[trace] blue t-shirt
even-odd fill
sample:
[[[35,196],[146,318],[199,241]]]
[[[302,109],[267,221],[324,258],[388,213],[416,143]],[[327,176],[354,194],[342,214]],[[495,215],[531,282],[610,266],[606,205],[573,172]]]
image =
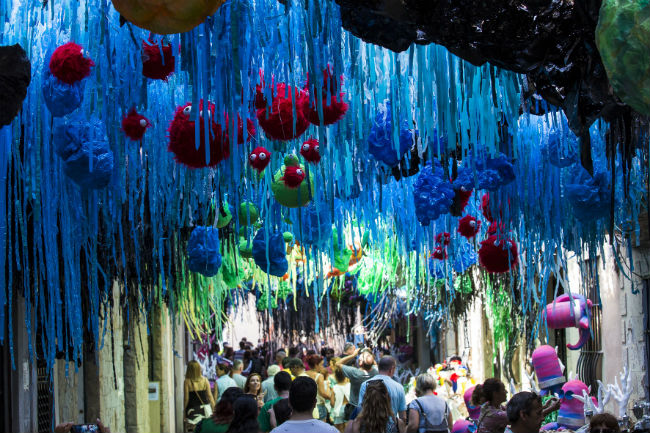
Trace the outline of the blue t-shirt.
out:
[[[406,402],[404,390],[402,385],[386,375],[378,374],[373,377],[373,378],[366,381],[362,384],[359,393],[359,406],[361,409],[363,402],[363,398],[365,394],[367,383],[372,380],[382,380],[386,386],[391,400],[391,405],[394,415],[398,416],[399,412],[406,411]]]

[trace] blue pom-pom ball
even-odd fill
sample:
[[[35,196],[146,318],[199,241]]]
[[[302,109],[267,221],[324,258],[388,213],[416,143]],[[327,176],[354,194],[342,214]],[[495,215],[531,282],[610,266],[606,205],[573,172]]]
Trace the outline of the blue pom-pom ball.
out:
[[[593,221],[608,216],[610,211],[611,201],[610,174],[604,171],[595,171],[593,178],[580,164],[575,164],[569,168],[569,174],[568,178],[571,183],[566,184],[566,195],[573,208],[574,213],[577,218],[582,221]]]
[[[445,265],[445,261],[433,258],[429,258],[429,262],[428,264],[430,277],[434,279],[446,279]]]
[[[218,229],[213,227],[197,226],[192,232],[187,246],[188,258],[188,267],[190,271],[197,272],[207,277],[215,276],[218,272],[222,263],[222,257],[220,253],[220,246],[218,234]]]
[[[283,234],[278,231],[270,235],[268,242],[265,237],[264,229],[262,227],[256,234],[253,240],[252,254],[255,262],[261,269],[271,275],[280,277],[287,273],[288,267],[288,262],[286,258],[286,247]]]
[[[96,118],[86,119],[77,117],[58,124],[54,130],[53,140],[55,151],[63,161],[65,174],[84,189],[98,189],[106,187],[110,182],[114,161],[113,153],[110,149],[103,122]]]
[[[83,98],[84,86],[85,80],[81,80],[71,85],[63,82],[51,74],[48,68],[44,74],[44,79],[42,89],[43,98],[48,109],[53,117],[61,117],[73,112],[81,105]]]
[[[368,137],[369,153],[377,160],[391,167],[397,166],[404,155],[415,144],[415,132],[409,128],[409,124],[407,120],[403,119],[399,122],[399,146],[395,146],[393,141],[392,114],[390,101],[386,101],[384,104],[380,104]]]
[[[324,247],[327,242],[332,238],[332,221],[329,207],[325,201],[313,202],[309,205],[301,209],[302,229],[298,235],[302,244],[311,245],[319,247]]]
[[[556,130],[552,130],[549,135],[547,142],[542,147],[542,155],[550,164],[560,168],[562,168],[570,166],[578,161],[578,139],[573,133],[569,133],[564,140],[562,135]]]
[[[477,263],[478,255],[470,243],[466,241],[463,241],[454,253],[454,257],[453,268],[456,273],[461,274],[465,272],[469,268],[473,265]]]
[[[455,194],[452,184],[445,178],[444,173],[439,161],[435,160],[433,167],[430,162],[421,170],[414,184],[414,204],[418,221],[424,226],[429,225],[431,221],[435,220],[442,215],[448,213],[453,202]]]

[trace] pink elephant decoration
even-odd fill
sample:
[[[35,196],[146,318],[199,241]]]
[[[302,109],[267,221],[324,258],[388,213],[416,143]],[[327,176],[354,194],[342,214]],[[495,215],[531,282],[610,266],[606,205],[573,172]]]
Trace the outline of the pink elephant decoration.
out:
[[[576,327],[580,329],[580,339],[575,345],[567,344],[567,347],[572,350],[578,350],[585,344],[591,333],[590,328],[590,324],[592,301],[580,295],[576,294],[563,294],[555,299],[553,303],[547,305],[544,314],[549,328],[554,329],[563,329],[571,327]]]

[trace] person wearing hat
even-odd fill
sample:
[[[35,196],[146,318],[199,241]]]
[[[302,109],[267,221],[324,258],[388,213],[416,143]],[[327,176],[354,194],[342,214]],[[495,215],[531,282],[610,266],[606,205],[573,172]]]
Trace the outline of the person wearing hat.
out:
[[[277,393],[274,387],[274,377],[277,373],[281,371],[279,365],[270,365],[267,370],[268,378],[262,382],[262,390],[265,394],[264,401],[265,403],[278,397]]]

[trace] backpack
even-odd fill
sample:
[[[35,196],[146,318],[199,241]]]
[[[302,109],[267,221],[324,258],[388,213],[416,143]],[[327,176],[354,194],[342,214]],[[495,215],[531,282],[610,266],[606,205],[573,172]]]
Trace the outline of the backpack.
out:
[[[424,411],[423,407],[420,402],[418,398],[413,401],[417,404],[420,418],[420,421],[423,417],[425,421],[423,432],[418,425],[418,431],[422,433],[434,433],[449,432],[449,427],[447,422],[449,406],[445,405],[445,412],[441,423],[437,425],[432,424]]]

